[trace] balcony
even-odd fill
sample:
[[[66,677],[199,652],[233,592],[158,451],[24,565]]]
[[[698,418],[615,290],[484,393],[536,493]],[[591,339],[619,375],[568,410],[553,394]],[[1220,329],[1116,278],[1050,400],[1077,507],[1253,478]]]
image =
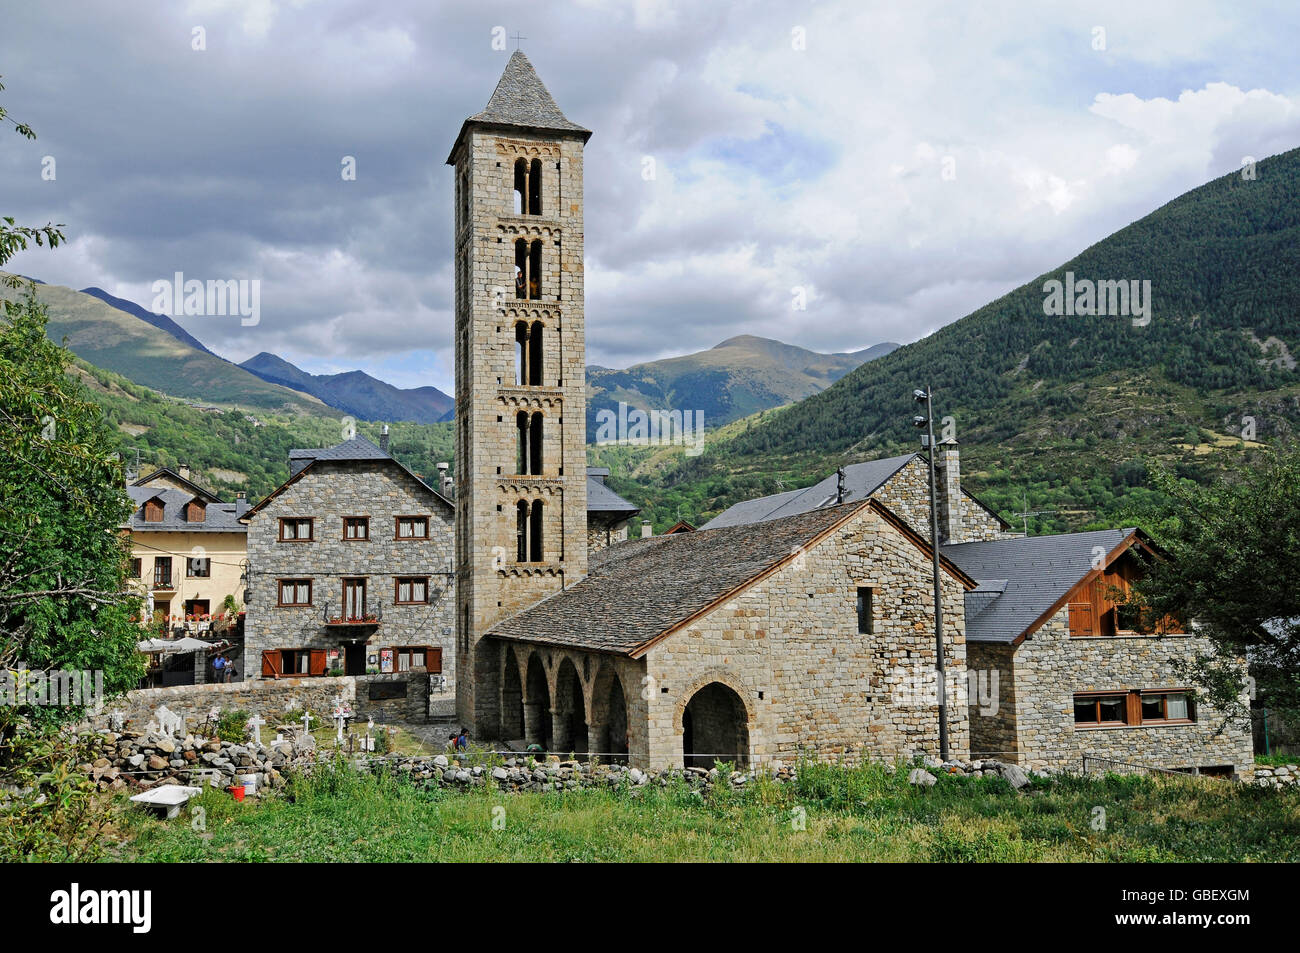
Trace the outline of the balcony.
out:
[[[331,629],[367,627],[376,628],[382,623],[382,606],[373,610],[363,609],[359,613],[349,614],[341,610],[335,611],[332,606],[327,604],[323,612],[323,621],[326,627]]]
[[[151,586],[151,590],[155,592],[161,592],[165,591],[170,592],[176,589],[170,574],[163,574],[155,573]]]

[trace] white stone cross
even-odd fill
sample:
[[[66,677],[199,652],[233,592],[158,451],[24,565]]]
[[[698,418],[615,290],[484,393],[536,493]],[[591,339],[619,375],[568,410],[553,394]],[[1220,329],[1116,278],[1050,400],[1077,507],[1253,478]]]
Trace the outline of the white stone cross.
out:
[[[334,718],[336,725],[336,740],[341,744],[344,739],[344,728],[346,720],[346,716],[341,708],[336,708]]]
[[[310,722],[315,719],[309,712],[305,711],[301,718],[303,725],[304,735],[310,735]]]
[[[267,723],[260,715],[256,714],[247,721],[248,727],[252,729],[254,733],[254,745],[259,748],[263,747],[260,735],[260,728]]]

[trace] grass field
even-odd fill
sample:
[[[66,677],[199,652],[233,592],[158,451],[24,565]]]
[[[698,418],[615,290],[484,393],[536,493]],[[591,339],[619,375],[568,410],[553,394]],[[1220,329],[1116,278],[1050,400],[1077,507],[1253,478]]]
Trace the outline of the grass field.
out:
[[[283,796],[240,803],[212,789],[194,803],[203,809],[168,822],[121,808],[104,859],[136,861],[723,861],[1182,861],[1300,861],[1300,791],[1268,791],[1210,779],[1127,777],[1035,781],[1018,793],[999,778],[944,778],[932,789],[915,789],[880,766],[849,768],[806,765],[796,782],[784,785],[759,780],[740,791],[724,791],[705,797],[685,786],[511,794],[482,789],[465,792],[424,789],[397,777],[360,775],[346,768],[293,779]]]

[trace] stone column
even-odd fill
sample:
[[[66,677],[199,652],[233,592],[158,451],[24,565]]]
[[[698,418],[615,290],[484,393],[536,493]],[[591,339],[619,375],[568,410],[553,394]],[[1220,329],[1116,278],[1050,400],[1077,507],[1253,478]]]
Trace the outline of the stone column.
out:
[[[545,746],[545,741],[543,737],[542,708],[541,704],[537,702],[525,701],[523,705],[524,725],[524,736],[526,744],[537,744]]]
[[[610,741],[608,737],[608,725],[602,721],[590,720],[587,725],[587,751],[589,755],[600,754],[605,762],[609,764]]]
[[[572,744],[569,727],[569,713],[557,707],[551,709],[552,732],[554,737],[552,746],[555,751],[567,754]]]

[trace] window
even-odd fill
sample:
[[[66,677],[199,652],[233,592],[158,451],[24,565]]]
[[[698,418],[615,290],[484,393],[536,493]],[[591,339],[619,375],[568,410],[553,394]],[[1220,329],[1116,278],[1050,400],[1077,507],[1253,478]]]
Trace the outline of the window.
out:
[[[545,558],[543,531],[543,501],[535,500],[530,505],[528,501],[521,500],[516,503],[517,562],[542,562]]]
[[[367,616],[367,580],[363,578],[345,578],[342,582],[343,613],[342,618],[348,621],[364,620]]]
[[[326,674],[326,651],[322,649],[274,649],[262,651],[261,672],[263,677],[296,676],[317,676]]]
[[[530,161],[520,156],[513,165],[513,212],[519,215],[541,215],[541,194],[542,164],[540,158]]]
[[[1083,693],[1074,695],[1074,721],[1077,726],[1132,726],[1189,723],[1195,722],[1194,700],[1188,691],[1180,690],[1139,690]]]
[[[211,574],[211,562],[210,558],[202,557],[204,558],[189,558],[186,560],[187,566],[187,576],[193,578],[209,578]]]
[[[143,509],[143,520],[146,522],[162,522],[164,518],[164,504],[160,498],[156,497],[145,502]]]
[[[188,503],[186,509],[186,521],[193,523],[200,523],[205,521],[206,515],[206,504],[202,501],[197,499]]]
[[[310,606],[312,602],[312,581],[308,579],[281,579],[279,583],[279,606]]]
[[[518,239],[515,243],[515,265],[516,299],[540,300],[542,293],[542,240],[533,240],[531,243],[524,239]]]
[[[343,521],[344,526],[343,539],[353,541],[369,540],[369,517],[345,517]]]
[[[1091,603],[1071,603],[1068,608],[1069,612],[1069,632],[1072,637],[1083,637],[1094,636],[1098,634],[1094,615],[1094,608]]]
[[[129,578],[139,579],[141,577],[142,567],[142,560],[139,558],[130,558]]]
[[[529,548],[530,562],[542,562],[544,558],[543,533],[542,527],[544,503],[540,500],[535,500],[532,504],[530,517],[529,534]]]
[[[1122,694],[1089,694],[1087,695],[1076,695],[1074,701],[1074,720],[1076,725],[1118,725],[1126,723],[1126,696]]]
[[[543,355],[543,325],[539,322],[534,322],[530,325],[526,322],[520,321],[515,324],[516,360],[515,383],[522,386],[540,386],[543,382],[542,377]]]
[[[279,541],[309,541],[313,540],[314,522],[313,518],[281,518],[279,522],[280,532]]]
[[[541,475],[543,467],[543,416],[540,412],[531,414],[519,412],[516,417],[517,439],[517,465],[516,472],[520,475]]]
[[[154,588],[159,588],[168,589],[172,588],[172,557],[155,557],[154,564],[154,579],[153,584]]]
[[[397,539],[428,539],[428,516],[397,516],[395,535]]]
[[[428,604],[428,577],[396,577],[395,582],[395,604]]]
[[[442,651],[440,647],[420,646],[398,646],[384,651],[393,653],[394,663],[394,671],[403,672],[415,669],[423,669],[433,673],[442,672]]]
[[[1140,697],[1141,720],[1143,724],[1150,722],[1191,722],[1195,720],[1192,700],[1187,692],[1143,692]]]
[[[859,634],[873,634],[874,630],[873,595],[873,590],[868,587],[857,587],[857,625]]]

